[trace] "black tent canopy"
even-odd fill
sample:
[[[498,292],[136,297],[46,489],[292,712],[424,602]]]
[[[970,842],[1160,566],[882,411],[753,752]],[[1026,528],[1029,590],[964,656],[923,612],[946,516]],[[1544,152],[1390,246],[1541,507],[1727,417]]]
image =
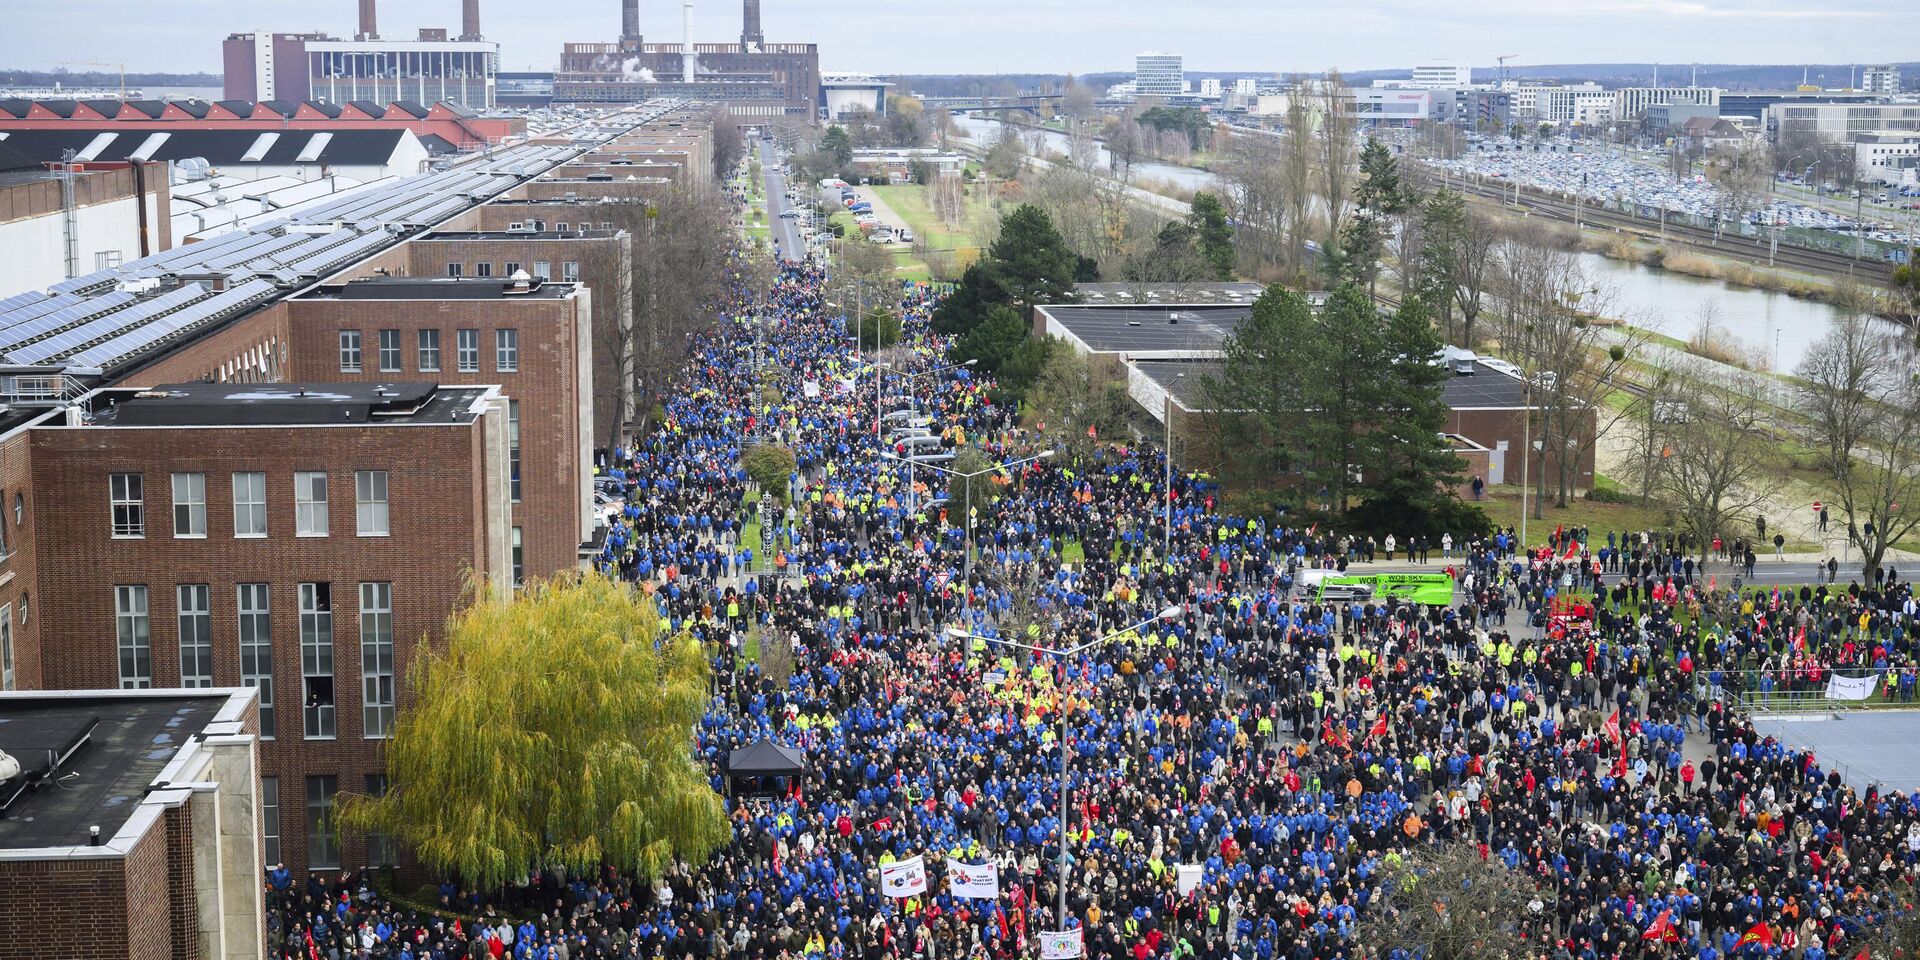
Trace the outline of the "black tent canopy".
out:
[[[729,774],[734,777],[798,776],[806,772],[804,757],[797,749],[764,739],[730,752],[728,766]]]

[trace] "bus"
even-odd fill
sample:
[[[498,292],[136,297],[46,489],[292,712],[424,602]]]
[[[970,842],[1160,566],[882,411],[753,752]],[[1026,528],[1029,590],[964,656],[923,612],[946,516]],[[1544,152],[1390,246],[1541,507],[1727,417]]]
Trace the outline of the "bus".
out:
[[[1364,575],[1328,576],[1329,571],[1310,571],[1306,574],[1322,574],[1304,578],[1303,585],[1317,601],[1357,601],[1376,600],[1398,605],[1448,606],[1452,603],[1455,584],[1451,576],[1444,573],[1395,573]]]

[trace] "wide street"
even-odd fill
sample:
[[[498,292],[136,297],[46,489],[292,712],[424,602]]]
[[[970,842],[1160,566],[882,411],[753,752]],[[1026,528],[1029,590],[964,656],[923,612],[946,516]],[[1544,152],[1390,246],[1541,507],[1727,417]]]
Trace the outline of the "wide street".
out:
[[[787,181],[781,165],[783,161],[780,150],[772,142],[762,140],[754,148],[763,168],[766,199],[765,209],[776,254],[782,258],[798,256],[804,251],[804,240],[799,231],[801,219],[783,217],[786,212],[793,209],[786,199]]]

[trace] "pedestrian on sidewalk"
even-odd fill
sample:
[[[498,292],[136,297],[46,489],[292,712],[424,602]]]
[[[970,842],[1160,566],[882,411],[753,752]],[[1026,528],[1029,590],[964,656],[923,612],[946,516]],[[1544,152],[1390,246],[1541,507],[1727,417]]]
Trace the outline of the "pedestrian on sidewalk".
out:
[[[1783,534],[1776,532],[1773,541],[1776,551],[1776,557],[1780,562],[1784,562],[1784,548],[1785,538]]]

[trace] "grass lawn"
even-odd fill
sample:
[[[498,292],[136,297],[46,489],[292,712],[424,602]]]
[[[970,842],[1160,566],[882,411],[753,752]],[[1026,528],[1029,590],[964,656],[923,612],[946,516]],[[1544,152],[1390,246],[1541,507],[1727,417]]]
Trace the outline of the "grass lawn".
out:
[[[1528,538],[1539,545],[1556,526],[1572,527],[1585,526],[1604,541],[1604,532],[1611,530],[1635,530],[1660,529],[1669,526],[1667,511],[1657,505],[1647,507],[1636,504],[1603,503],[1576,497],[1564,509],[1553,505],[1551,490],[1541,518],[1528,520]],[[1486,497],[1477,503],[1494,523],[1503,528],[1511,526],[1517,530],[1521,524],[1522,489],[1515,483],[1488,487]],[[1532,508],[1534,498],[1529,494],[1527,507]]]
[[[1062,559],[1064,563],[1075,564],[1084,562],[1085,558],[1084,549],[1078,541],[1070,541],[1062,548]]]
[[[935,215],[930,206],[930,186],[910,184],[873,187],[875,194],[885,201],[916,234],[934,248],[954,250],[962,265],[979,256],[975,229],[991,215],[991,208],[979,194],[970,189],[962,222],[955,228],[949,229],[941,219]]]

